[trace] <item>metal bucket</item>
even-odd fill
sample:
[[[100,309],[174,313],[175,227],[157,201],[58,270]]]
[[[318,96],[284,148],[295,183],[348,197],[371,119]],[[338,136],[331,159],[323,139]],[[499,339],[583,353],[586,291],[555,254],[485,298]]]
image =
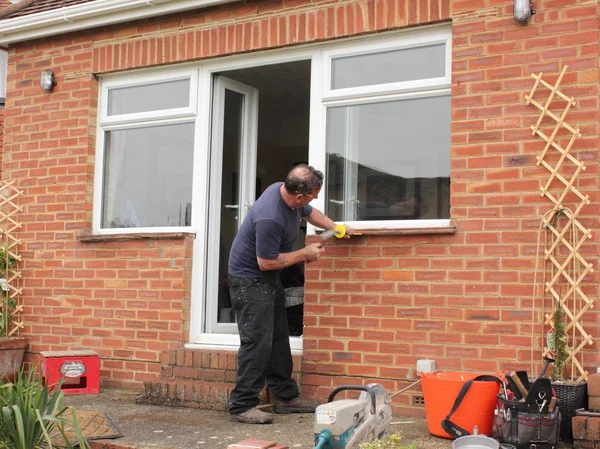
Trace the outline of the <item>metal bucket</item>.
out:
[[[475,425],[473,435],[468,435],[458,438],[454,440],[452,445],[453,449],[500,449],[500,443],[494,439],[488,437],[484,435],[478,435],[478,429]]]
[[[499,449],[500,447],[498,441],[488,437],[481,435],[466,435],[468,436],[461,437],[453,441],[452,449]]]

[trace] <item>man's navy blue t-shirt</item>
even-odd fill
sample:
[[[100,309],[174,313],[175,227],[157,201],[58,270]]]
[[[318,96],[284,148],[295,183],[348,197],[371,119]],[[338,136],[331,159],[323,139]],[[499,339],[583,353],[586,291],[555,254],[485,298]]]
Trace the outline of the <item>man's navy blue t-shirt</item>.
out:
[[[281,270],[262,271],[258,266],[257,257],[268,260],[275,260],[280,253],[285,253],[293,251],[295,241],[298,235],[301,218],[310,215],[313,208],[309,205],[303,208],[291,209],[284,201],[281,195],[280,189],[283,183],[279,182],[268,187],[251,208],[236,236],[229,255],[229,275],[244,278],[262,278],[273,284],[278,284]]]

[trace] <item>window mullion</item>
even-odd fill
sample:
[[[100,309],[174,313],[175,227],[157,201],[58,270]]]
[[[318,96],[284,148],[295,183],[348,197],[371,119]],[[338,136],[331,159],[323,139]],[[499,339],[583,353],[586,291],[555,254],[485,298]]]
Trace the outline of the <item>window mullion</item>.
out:
[[[358,178],[359,134],[358,117],[359,111],[354,108],[347,108],[345,115],[345,133],[346,135],[344,160],[344,219],[348,221],[353,221],[358,219],[358,197],[357,192]]]

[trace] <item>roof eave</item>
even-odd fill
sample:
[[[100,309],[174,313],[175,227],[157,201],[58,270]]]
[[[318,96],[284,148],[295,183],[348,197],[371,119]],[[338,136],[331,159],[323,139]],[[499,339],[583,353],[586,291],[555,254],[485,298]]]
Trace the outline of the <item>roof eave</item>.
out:
[[[0,46],[5,48],[14,43],[66,33],[131,21],[176,13],[184,11],[235,2],[241,0],[129,0],[125,2],[121,0],[96,0],[91,2],[4,20],[0,20]]]

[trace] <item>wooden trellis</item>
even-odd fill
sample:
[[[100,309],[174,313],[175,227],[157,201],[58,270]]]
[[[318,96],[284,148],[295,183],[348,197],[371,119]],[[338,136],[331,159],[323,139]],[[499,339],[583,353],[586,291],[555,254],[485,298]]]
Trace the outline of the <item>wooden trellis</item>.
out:
[[[527,103],[539,108],[540,114],[536,124],[531,126],[532,134],[540,137],[547,143],[537,159],[537,165],[544,166],[551,174],[544,186],[540,188],[542,197],[548,198],[555,206],[543,217],[543,225],[551,234],[553,238],[544,252],[544,260],[551,265],[551,276],[544,286],[545,292],[550,293],[555,305],[561,307],[567,318],[566,329],[574,338],[570,345],[567,361],[573,368],[572,377],[579,381],[587,378],[588,373],[584,369],[581,362],[582,351],[585,346],[593,344],[592,336],[587,333],[582,325],[582,318],[585,312],[593,307],[594,299],[587,296],[582,289],[584,277],[593,271],[593,265],[587,261],[580,252],[581,247],[591,236],[591,231],[581,224],[578,218],[583,207],[590,204],[589,196],[582,193],[575,186],[576,177],[586,169],[585,164],[572,155],[570,151],[575,140],[581,136],[579,129],[569,125],[565,120],[570,108],[576,104],[575,100],[557,90],[568,67],[564,66],[555,84],[551,85],[542,79],[542,72],[538,75],[532,74],[535,82],[530,94],[525,97]],[[544,105],[532,98],[540,85],[550,91]],[[539,129],[544,118],[550,118],[554,125],[551,133],[547,135]],[[555,114],[550,109],[554,100],[567,103],[561,113]],[[554,327],[551,314],[546,314],[545,321],[546,326]],[[559,215],[565,215],[567,222],[562,228],[559,227]],[[559,142],[559,135],[561,141],[569,140],[564,149]],[[549,349],[544,347],[544,356],[548,355]],[[555,195],[550,192],[550,188],[558,191]],[[568,206],[564,201],[572,201]]]
[[[1,320],[2,330],[2,335],[10,337],[18,337],[24,325],[22,317],[23,307],[21,300],[22,289],[20,287],[21,272],[16,267],[21,258],[18,254],[18,246],[21,242],[16,237],[16,231],[23,225],[16,221],[14,216],[23,210],[18,205],[16,200],[24,194],[13,185],[15,180],[8,182],[0,181],[0,230],[2,255],[6,269],[0,275],[0,290],[2,294],[0,305],[0,312],[3,317],[10,316],[10,320],[6,319]]]

